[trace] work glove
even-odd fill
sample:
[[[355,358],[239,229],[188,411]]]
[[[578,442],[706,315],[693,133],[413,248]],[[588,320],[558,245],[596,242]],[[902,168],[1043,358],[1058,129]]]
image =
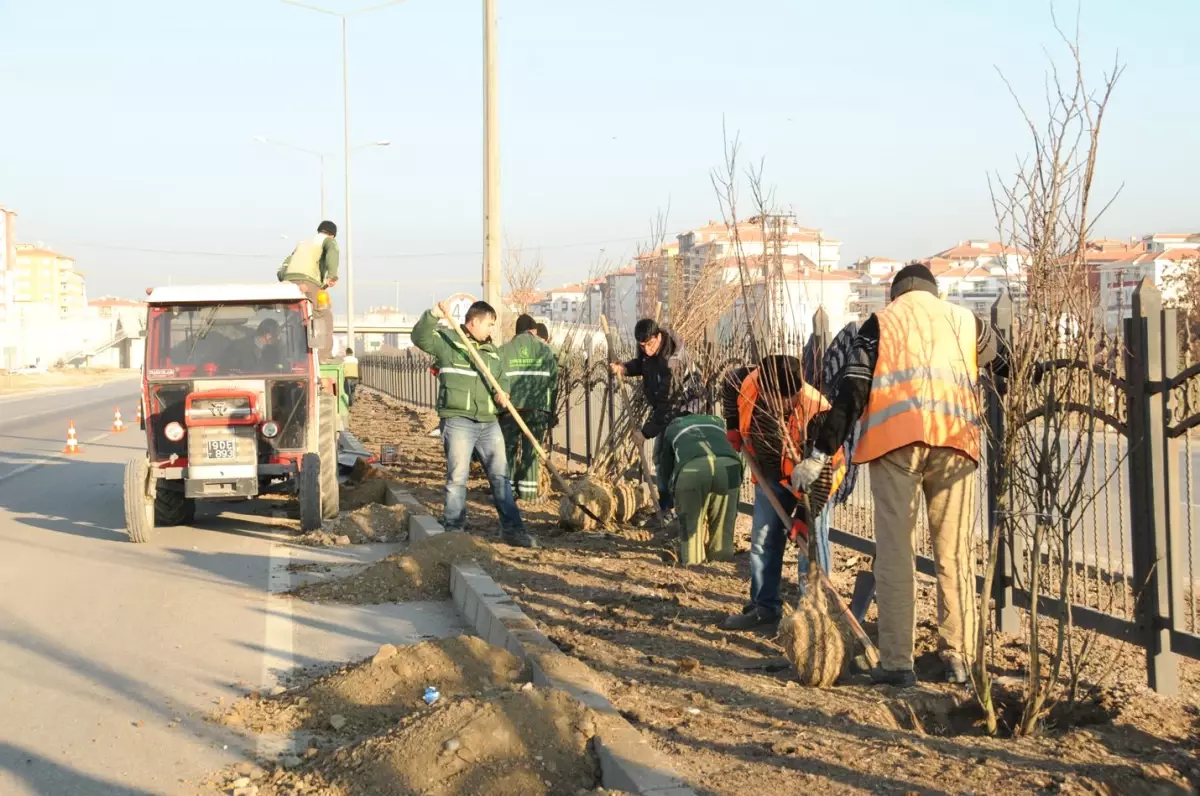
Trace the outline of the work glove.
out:
[[[791,477],[791,485],[794,491],[807,492],[812,485],[819,477],[824,466],[828,460],[828,455],[814,450],[810,455],[794,468]]]
[[[728,430],[726,433],[726,438],[736,452],[741,453],[743,448],[743,438],[739,430]]]

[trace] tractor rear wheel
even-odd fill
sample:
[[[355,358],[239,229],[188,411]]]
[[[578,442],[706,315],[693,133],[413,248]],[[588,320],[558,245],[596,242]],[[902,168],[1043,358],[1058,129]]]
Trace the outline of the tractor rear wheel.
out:
[[[196,502],[194,498],[187,498],[180,492],[161,489],[155,494],[154,505],[155,523],[157,527],[168,527],[189,526],[194,522],[196,509]]]
[[[328,519],[336,517],[340,508],[340,493],[337,475],[338,466],[337,453],[337,439],[338,409],[336,396],[330,393],[322,392],[318,400],[318,451],[321,461],[319,482],[320,486],[321,517]]]

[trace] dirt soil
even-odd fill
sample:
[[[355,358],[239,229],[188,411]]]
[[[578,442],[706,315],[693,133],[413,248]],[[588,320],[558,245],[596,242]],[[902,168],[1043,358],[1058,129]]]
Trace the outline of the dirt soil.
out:
[[[522,664],[511,654],[474,637],[464,636],[397,648],[387,644],[373,657],[283,694],[265,698],[252,693],[216,719],[231,727],[258,733],[287,733],[306,729],[310,738],[306,751],[258,766],[243,763],[209,778],[203,785],[209,791],[267,796],[301,793],[321,796],[494,794],[498,796],[591,793],[599,781],[599,766],[589,745],[596,728],[591,711],[561,692],[536,688],[525,680]],[[428,706],[421,697],[429,685],[438,687],[441,697]]]
[[[123,378],[129,378],[136,375],[138,371],[115,369],[81,369],[49,370],[41,373],[11,374],[0,372],[0,395],[13,394],[35,390],[96,384],[100,384]]]
[[[393,542],[407,540],[410,509],[404,505],[386,506],[379,503],[369,503],[327,523],[323,529],[305,534],[295,539],[298,543],[313,546],[329,546],[378,542]]]
[[[251,694],[236,701],[218,720],[223,724],[260,733],[286,733],[301,729],[331,733],[344,737],[369,735],[393,725],[401,718],[426,706],[422,697],[426,687],[437,687],[443,698],[467,695],[517,682],[522,672],[522,663],[510,653],[473,636],[458,636],[402,647],[383,645],[373,658],[341,668],[310,683],[275,696]]]
[[[494,556],[491,547],[468,533],[445,533],[411,544],[405,552],[387,556],[361,572],[342,580],[328,581],[305,585],[293,590],[291,594],[306,600],[371,604],[431,599],[444,600],[450,597],[450,566],[460,561],[473,561],[489,566]]]
[[[1136,648],[1106,639],[1097,640],[1089,675],[1101,683],[1073,716],[1057,715],[1041,736],[1021,739],[983,737],[968,690],[939,682],[943,671],[936,657],[935,599],[932,580],[918,580],[918,673],[923,687],[907,693],[849,678],[828,691],[801,687],[772,633],[728,633],[713,626],[726,614],[739,611],[748,598],[748,518],[739,518],[735,561],[685,569],[664,564],[670,533],[625,527],[606,532],[565,532],[557,527],[557,495],[536,505],[520,504],[527,526],[543,547],[534,551],[496,545],[492,573],[561,649],[583,660],[598,673],[615,705],[700,793],[757,796],[816,788],[839,793],[1196,793],[1200,781],[1200,666],[1185,660],[1181,699],[1161,698],[1145,689],[1144,655]],[[352,413],[351,427],[359,438],[399,445],[404,485],[435,515],[440,515],[445,466],[439,441],[426,436],[428,417],[364,390]],[[472,476],[468,500],[468,529],[481,536],[497,534],[497,523],[485,480]],[[999,676],[1022,677],[1028,662],[1019,637],[996,635],[991,669]],[[870,568],[870,559],[835,546],[833,581],[848,602],[855,574]],[[788,550],[783,599],[793,605],[797,599],[794,550]],[[873,606],[864,626],[875,635]]]

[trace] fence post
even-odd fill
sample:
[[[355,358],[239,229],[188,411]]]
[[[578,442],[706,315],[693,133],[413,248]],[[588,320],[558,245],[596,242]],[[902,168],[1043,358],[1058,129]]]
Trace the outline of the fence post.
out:
[[[1136,621],[1140,642],[1146,653],[1149,687],[1160,694],[1175,695],[1178,691],[1178,662],[1170,647],[1170,628],[1162,613],[1170,603],[1169,578],[1166,572],[1167,524],[1164,418],[1162,296],[1150,277],[1142,280],[1133,293],[1132,317],[1125,322],[1128,345],[1126,374],[1129,381],[1128,417],[1133,579]]]
[[[1184,502],[1187,493],[1182,479],[1187,470],[1181,462],[1182,454],[1190,456],[1190,451],[1185,451],[1181,438],[1170,434],[1170,427],[1185,418],[1175,416],[1173,410],[1173,391],[1169,386],[1180,372],[1180,359],[1177,310],[1167,309],[1162,312],[1162,333],[1164,401],[1164,469],[1166,476],[1165,502],[1167,506],[1166,550],[1167,584],[1169,597],[1168,608],[1168,632],[1187,628],[1190,577],[1185,567],[1188,551],[1185,529],[1189,520],[1184,517]],[[1187,382],[1175,386],[1181,390],[1187,390]]]
[[[1000,522],[998,513],[1002,505],[1001,494],[1005,481],[1001,467],[1002,447],[1005,431],[1003,402],[997,390],[1002,385],[994,383],[986,390],[987,478],[987,521],[989,546],[996,534],[1010,531],[1000,542],[991,597],[994,601],[996,629],[1001,632],[1016,633],[1020,626],[1020,618],[1014,601],[1015,563],[1024,557],[1015,534],[1011,533],[1011,523]],[[1007,290],[1002,290],[991,310],[991,322],[997,338],[998,353],[1006,357],[1010,356],[1012,335],[1013,303]]]
[[[592,418],[591,404],[592,406],[591,361],[591,354],[590,350],[585,358],[585,367],[583,379],[584,393],[585,452],[586,464],[590,468],[593,461]]]

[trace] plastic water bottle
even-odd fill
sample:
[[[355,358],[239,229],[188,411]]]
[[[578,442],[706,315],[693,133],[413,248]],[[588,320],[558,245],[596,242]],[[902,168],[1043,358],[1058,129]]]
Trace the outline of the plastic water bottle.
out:
[[[427,705],[431,705],[437,701],[440,697],[440,692],[436,687],[430,686],[425,688],[423,698]]]

